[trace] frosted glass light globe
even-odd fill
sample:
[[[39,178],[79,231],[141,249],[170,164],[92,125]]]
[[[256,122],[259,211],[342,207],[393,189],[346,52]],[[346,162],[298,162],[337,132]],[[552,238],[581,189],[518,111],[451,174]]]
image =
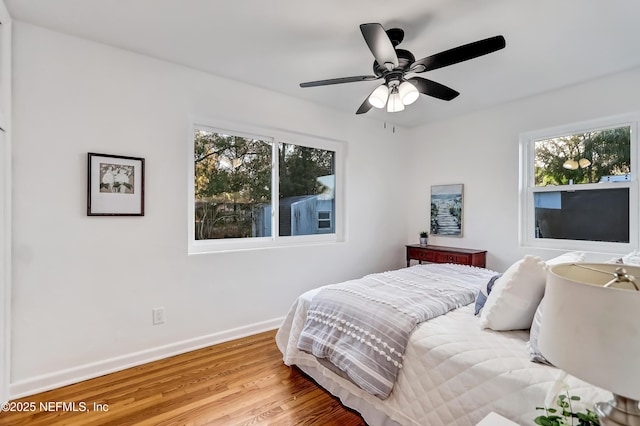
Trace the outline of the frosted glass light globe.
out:
[[[384,84],[382,84],[374,90],[371,94],[368,99],[371,105],[376,108],[384,108],[385,105],[389,96],[389,91],[388,87]]]
[[[405,107],[401,100],[399,93],[395,90],[389,97],[387,104],[387,111],[390,112],[397,112],[401,111],[405,109]]]
[[[419,96],[419,92],[415,86],[408,81],[404,81],[398,88],[399,95],[403,104],[407,105],[411,104],[417,100]]]

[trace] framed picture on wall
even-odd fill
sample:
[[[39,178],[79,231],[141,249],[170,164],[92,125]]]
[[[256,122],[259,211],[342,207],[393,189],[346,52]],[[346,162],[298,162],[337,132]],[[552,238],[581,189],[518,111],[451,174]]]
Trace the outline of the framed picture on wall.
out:
[[[88,153],[88,181],[87,216],[144,216],[144,158],[92,153]]]
[[[463,184],[452,184],[450,185],[435,185],[431,187],[431,201],[430,226],[432,235],[453,236],[458,237],[462,237],[463,209]]]

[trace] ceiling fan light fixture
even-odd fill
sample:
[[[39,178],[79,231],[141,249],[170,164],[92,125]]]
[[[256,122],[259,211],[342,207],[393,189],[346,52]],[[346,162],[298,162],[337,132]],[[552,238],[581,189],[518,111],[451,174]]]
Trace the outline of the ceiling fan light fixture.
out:
[[[389,97],[389,89],[384,83],[374,90],[368,98],[369,102],[373,107],[383,109],[386,104]]]
[[[398,88],[398,92],[402,102],[405,105],[410,105],[418,99],[420,93],[416,87],[408,81],[403,81]]]
[[[582,158],[578,161],[580,168],[585,168],[591,165],[591,161],[585,158]]]
[[[567,160],[563,163],[563,167],[566,169],[570,170],[574,170],[578,169],[579,165],[577,161],[573,160]]]
[[[387,102],[387,111],[390,112],[399,112],[405,109],[405,107],[397,90],[397,89],[392,91]]]

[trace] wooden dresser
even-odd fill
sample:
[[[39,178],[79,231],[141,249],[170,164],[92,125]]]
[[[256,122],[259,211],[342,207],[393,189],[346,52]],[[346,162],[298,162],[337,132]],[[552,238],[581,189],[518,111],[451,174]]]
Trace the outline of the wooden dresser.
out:
[[[486,267],[486,250],[479,250],[453,247],[430,245],[425,246],[417,245],[406,245],[406,252],[407,267],[410,266],[411,259],[418,260],[420,264],[421,262],[441,263],[451,263],[482,267]]]

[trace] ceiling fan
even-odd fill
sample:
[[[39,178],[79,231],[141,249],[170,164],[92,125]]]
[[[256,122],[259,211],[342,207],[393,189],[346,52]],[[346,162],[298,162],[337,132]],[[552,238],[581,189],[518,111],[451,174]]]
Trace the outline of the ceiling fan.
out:
[[[362,114],[368,112],[372,107],[385,108],[390,112],[404,111],[404,107],[416,101],[421,93],[429,96],[448,101],[453,99],[459,95],[457,91],[434,81],[414,75],[475,58],[504,48],[506,44],[503,36],[499,35],[460,46],[417,60],[412,53],[406,50],[396,48],[402,41],[404,37],[404,30],[397,28],[386,30],[378,23],[369,23],[360,25],[360,29],[365,40],[375,59],[373,66],[373,75],[366,75],[328,79],[301,83],[300,86],[304,88],[362,81],[371,81],[381,79],[386,80],[372,92],[357,110],[356,114]]]

